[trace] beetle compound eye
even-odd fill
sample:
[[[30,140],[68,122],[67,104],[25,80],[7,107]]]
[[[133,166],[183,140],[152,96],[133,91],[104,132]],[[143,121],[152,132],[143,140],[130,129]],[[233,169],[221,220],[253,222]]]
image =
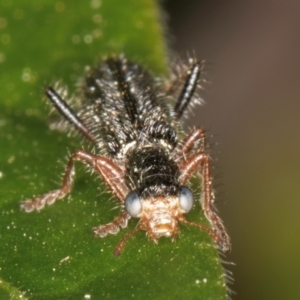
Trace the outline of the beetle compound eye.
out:
[[[189,212],[192,208],[194,203],[194,200],[192,192],[190,189],[184,186],[182,186],[180,191],[179,200],[180,207],[185,213]]]
[[[135,191],[131,191],[127,196],[125,200],[125,208],[129,215],[133,217],[138,217],[140,214],[142,210],[142,204],[141,200],[139,196]]]

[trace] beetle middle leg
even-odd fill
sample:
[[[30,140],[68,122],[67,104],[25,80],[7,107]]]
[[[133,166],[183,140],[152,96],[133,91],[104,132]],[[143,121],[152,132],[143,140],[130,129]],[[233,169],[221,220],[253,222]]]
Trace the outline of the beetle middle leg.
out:
[[[184,159],[190,154],[193,149],[194,151],[197,145],[197,151],[204,151],[206,146],[206,137],[205,130],[202,128],[195,128],[195,129],[191,131],[189,135],[184,139],[183,143],[179,144],[176,149],[174,154],[174,158],[177,162],[182,160],[183,159]]]
[[[75,171],[74,165],[75,161],[80,161],[96,170],[100,174],[102,178],[107,184],[110,188],[114,195],[121,201],[122,203],[128,192],[128,191],[123,178],[123,171],[115,164],[107,158],[100,156],[96,156],[88,152],[82,150],[78,150],[70,157],[65,174],[63,178],[62,185],[60,189],[54,190],[36,198],[31,200],[27,200],[21,203],[21,207],[24,211],[29,212],[36,210],[41,210],[46,204],[50,205],[54,203],[56,200],[64,198],[71,190],[74,179]]]
[[[213,233],[207,228],[203,228],[203,226],[195,223],[190,223],[190,225],[196,226],[208,232],[219,245],[224,252],[231,250],[230,249],[230,240],[222,221],[219,216],[215,213],[213,205],[214,199],[214,194],[212,188],[212,181],[210,169],[210,157],[205,151],[205,130],[198,128],[192,131],[187,137],[182,145],[178,146],[180,148],[175,155],[180,163],[180,170],[181,174],[180,179],[182,185],[197,171],[202,179],[202,189],[201,187],[202,196],[200,202],[205,215],[211,225],[214,232]],[[195,152],[195,147],[200,141],[200,149]],[[181,220],[181,222],[188,223],[190,222]]]

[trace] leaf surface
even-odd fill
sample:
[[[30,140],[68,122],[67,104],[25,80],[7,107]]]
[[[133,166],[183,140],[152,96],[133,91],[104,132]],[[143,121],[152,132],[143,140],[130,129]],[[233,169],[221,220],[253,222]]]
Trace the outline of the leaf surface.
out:
[[[20,0],[0,2],[0,219],[0,299],[9,299],[66,299],[226,299],[225,281],[217,250],[207,234],[196,229],[181,225],[179,238],[174,243],[169,239],[161,239],[157,246],[147,239],[145,232],[139,232],[127,244],[121,256],[116,259],[113,255],[113,250],[125,233],[134,228],[137,220],[131,220],[128,228],[123,230],[117,235],[102,239],[94,237],[91,228],[111,221],[117,214],[116,203],[100,179],[85,172],[80,164],[76,165],[76,181],[71,196],[37,213],[27,214],[19,210],[19,202],[59,187],[61,175],[64,171],[68,153],[86,147],[77,139],[69,138],[63,133],[51,130],[47,124],[48,109],[42,101],[43,88],[59,79],[68,86],[71,92],[76,90],[74,86],[87,65],[93,65],[105,55],[123,52],[128,57],[141,63],[157,75],[167,74],[167,53],[159,20],[160,16],[156,2],[148,0],[130,0],[124,1],[110,0],[75,1]],[[188,216],[189,220],[206,223],[198,204]]]

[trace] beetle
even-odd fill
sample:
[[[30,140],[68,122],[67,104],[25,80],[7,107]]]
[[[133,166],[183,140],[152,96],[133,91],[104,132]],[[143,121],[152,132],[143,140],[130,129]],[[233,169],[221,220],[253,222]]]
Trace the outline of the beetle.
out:
[[[43,209],[46,204],[53,204],[56,200],[64,198],[71,190],[75,172],[74,165],[75,161],[81,162],[97,172],[121,205],[121,213],[111,222],[93,229],[95,234],[100,237],[118,233],[121,228],[127,227],[129,218],[139,218],[139,222],[135,229],[125,235],[115,249],[114,254],[119,256],[127,240],[139,230],[144,230],[152,241],[156,243],[160,237],[169,237],[173,239],[178,235],[178,223],[191,225],[207,232],[223,252],[230,251],[230,239],[220,218],[214,210],[213,204],[214,198],[210,165],[211,159],[207,151],[205,132],[204,128],[196,128],[184,137],[180,126],[180,120],[192,103],[201,102],[196,90],[201,88],[200,82],[203,64],[193,59],[189,60],[188,64],[181,63],[176,66],[176,73],[167,85],[163,80],[156,80],[151,74],[138,64],[126,59],[124,55],[107,58],[94,67],[88,70],[82,85],[82,94],[79,98],[80,105],[76,112],[60,95],[52,86],[45,89],[45,95],[70,126],[74,127],[81,135],[97,147],[96,154],[81,149],[71,154],[60,188],[21,203],[21,208],[26,212]],[[192,209],[194,202],[194,196],[187,183],[195,172],[201,177],[202,186],[200,203],[204,213],[212,228],[197,223],[187,221],[184,215]]]

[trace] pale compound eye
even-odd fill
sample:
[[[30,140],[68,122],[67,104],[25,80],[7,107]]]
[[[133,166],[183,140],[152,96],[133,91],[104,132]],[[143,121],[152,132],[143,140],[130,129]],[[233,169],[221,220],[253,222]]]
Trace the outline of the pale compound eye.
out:
[[[138,217],[142,211],[142,204],[141,200],[139,196],[135,191],[131,191],[127,196],[125,199],[125,208],[129,215],[133,217]]]
[[[179,199],[179,203],[180,207],[185,213],[189,212],[192,208],[194,203],[194,200],[192,192],[190,189],[184,186],[182,186],[180,192]]]

